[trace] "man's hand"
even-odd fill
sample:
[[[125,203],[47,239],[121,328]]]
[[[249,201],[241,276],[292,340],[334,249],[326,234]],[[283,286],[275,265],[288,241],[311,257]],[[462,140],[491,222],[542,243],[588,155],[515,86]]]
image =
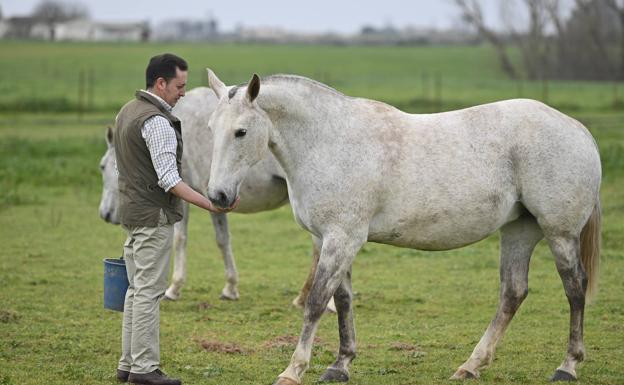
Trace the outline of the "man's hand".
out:
[[[211,208],[207,209],[209,210],[216,213],[225,213],[229,212],[233,210],[238,206],[240,199],[240,197],[237,197],[235,201],[229,207],[225,208],[216,207],[209,201]]]
[[[194,190],[188,185],[185,182],[181,181],[173,187],[170,191],[175,195],[186,201],[199,207],[210,211],[216,213],[224,213],[229,212],[235,209],[238,205],[240,199],[238,196],[232,205],[226,208],[220,208],[213,205],[206,197]]]

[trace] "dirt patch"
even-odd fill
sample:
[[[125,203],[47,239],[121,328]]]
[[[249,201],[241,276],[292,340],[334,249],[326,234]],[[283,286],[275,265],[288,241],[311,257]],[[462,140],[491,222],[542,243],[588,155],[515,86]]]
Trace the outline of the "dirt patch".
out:
[[[273,338],[275,339],[269,340],[264,342],[263,347],[268,348],[277,348],[290,347],[294,348],[298,342],[299,337],[294,335],[284,335]],[[323,341],[318,337],[314,337],[314,345],[318,345],[323,344]]]
[[[207,302],[202,302],[197,305],[197,309],[200,311],[204,311],[209,309],[213,307],[213,305]]]
[[[14,323],[18,322],[20,317],[19,314],[13,311],[9,310],[0,309],[0,323]]]
[[[210,352],[214,352],[232,354],[242,354],[246,352],[246,350],[238,345],[234,343],[226,343],[218,341],[212,340],[201,340],[200,344],[203,349]]]
[[[393,342],[388,350],[403,351],[411,352],[416,351],[421,351],[421,349],[419,346],[407,343],[401,342]]]

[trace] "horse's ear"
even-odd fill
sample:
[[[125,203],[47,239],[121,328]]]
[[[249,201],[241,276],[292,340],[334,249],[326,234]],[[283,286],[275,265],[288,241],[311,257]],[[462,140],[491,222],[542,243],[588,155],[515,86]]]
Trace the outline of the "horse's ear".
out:
[[[111,147],[113,144],[113,131],[111,127],[112,126],[108,126],[106,131],[106,135],[105,136],[108,147]]]
[[[251,103],[255,100],[259,93],[260,89],[260,80],[258,75],[254,73],[250,81],[249,82],[247,89],[247,98],[250,103]]]
[[[216,75],[211,69],[207,68],[208,78],[209,87],[212,89],[219,99],[223,98],[227,93],[227,88],[225,85]]]

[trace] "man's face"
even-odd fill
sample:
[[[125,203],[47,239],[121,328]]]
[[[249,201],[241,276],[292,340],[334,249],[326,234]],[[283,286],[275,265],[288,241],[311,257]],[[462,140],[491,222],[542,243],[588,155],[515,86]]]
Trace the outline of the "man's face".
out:
[[[173,108],[179,99],[185,95],[185,89],[187,81],[187,71],[183,71],[176,67],[176,77],[171,79],[167,82],[162,78],[157,79],[155,88],[158,95]]]

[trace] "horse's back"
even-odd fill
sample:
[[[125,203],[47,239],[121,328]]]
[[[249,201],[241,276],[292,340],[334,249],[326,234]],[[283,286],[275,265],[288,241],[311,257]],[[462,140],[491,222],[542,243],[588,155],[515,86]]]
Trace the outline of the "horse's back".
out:
[[[545,226],[559,227],[563,222],[581,226],[593,208],[600,180],[600,162],[593,138],[580,123],[539,102],[522,99],[494,103],[446,113],[409,116],[409,121],[403,128],[401,150],[386,150],[392,157],[384,157],[382,161],[394,163],[384,168],[390,171],[382,177],[383,193],[378,210],[371,221],[371,239],[396,245],[430,249],[454,248],[480,240],[515,218],[526,208]],[[405,121],[406,116],[399,116],[398,120]]]

